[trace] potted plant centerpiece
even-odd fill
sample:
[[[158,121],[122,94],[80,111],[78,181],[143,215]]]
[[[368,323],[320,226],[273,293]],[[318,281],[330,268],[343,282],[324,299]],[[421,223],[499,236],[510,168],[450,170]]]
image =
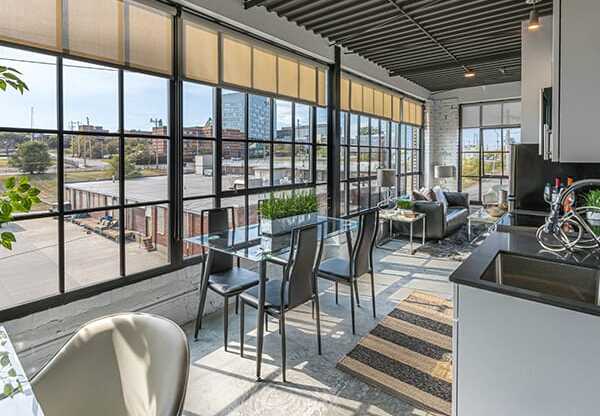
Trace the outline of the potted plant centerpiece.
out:
[[[271,235],[279,235],[289,233],[293,229],[300,226],[315,222],[317,218],[318,204],[316,195],[311,192],[307,193],[296,193],[295,195],[278,197],[272,196],[268,199],[261,202],[259,209],[259,213],[261,217],[261,231],[266,234]]]
[[[411,200],[405,199],[400,199],[396,201],[396,207],[400,214],[408,218],[414,218],[416,214],[412,210],[413,206],[413,202]]]
[[[591,226],[596,227],[600,227],[600,189],[595,189],[590,191],[585,195],[584,200],[585,205],[588,209],[586,215],[587,219]]]

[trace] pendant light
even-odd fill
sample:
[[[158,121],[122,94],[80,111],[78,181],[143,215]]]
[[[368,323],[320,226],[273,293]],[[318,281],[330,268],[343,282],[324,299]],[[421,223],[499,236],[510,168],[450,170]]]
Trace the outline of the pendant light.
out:
[[[526,4],[531,4],[532,8],[530,12],[528,23],[527,27],[529,31],[537,31],[541,26],[541,24],[539,16],[536,9],[536,4],[540,2],[542,0],[526,0]]]

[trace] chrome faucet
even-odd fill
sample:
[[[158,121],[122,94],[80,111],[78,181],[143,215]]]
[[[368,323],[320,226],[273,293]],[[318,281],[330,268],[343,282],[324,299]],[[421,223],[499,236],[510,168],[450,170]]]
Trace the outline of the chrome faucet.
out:
[[[556,200],[551,203],[551,210],[545,224],[538,229],[537,236],[538,240],[543,247],[552,251],[562,251],[566,250],[573,251],[576,249],[596,249],[600,248],[600,236],[595,233],[586,219],[585,216],[590,207],[579,207],[565,213],[561,216],[563,205],[569,195],[580,189],[587,187],[596,186],[600,187],[600,179],[587,179],[575,182],[568,187],[564,189]],[[564,225],[573,230],[569,232],[564,230]],[[547,241],[550,236],[554,241]]]

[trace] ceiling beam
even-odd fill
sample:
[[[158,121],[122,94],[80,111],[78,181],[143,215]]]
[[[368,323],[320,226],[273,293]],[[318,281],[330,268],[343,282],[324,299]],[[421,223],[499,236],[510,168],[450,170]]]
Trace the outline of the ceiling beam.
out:
[[[422,67],[407,68],[397,72],[391,72],[389,76],[406,76],[413,75],[425,72],[440,70],[456,67],[457,65],[450,63],[445,64],[424,66]],[[477,64],[513,58],[521,56],[520,50],[519,52],[513,52],[501,54],[482,56],[475,56],[468,58],[463,58],[463,61],[468,65],[475,65]]]

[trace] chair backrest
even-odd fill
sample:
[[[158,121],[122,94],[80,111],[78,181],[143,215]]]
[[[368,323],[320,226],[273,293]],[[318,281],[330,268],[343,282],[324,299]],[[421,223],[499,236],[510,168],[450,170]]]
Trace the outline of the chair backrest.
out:
[[[373,251],[376,241],[378,229],[378,217],[379,211],[376,207],[360,214],[359,221],[359,226],[357,240],[352,251],[352,271],[355,276],[360,276],[368,272],[372,271],[373,265]]]
[[[287,294],[288,306],[290,309],[304,303],[313,297],[314,289],[314,283],[315,273],[319,266],[323,245],[323,238],[324,230],[318,231],[323,224],[312,224],[306,226],[300,227],[293,230],[291,240],[290,256],[286,267],[284,271],[284,278],[282,284],[282,298],[285,298],[285,292],[287,289]]]
[[[235,222],[234,207],[223,207],[221,208],[202,210],[201,215],[201,229],[204,233],[204,219],[206,214],[208,223],[207,224],[207,229],[208,233],[215,233],[224,232],[230,229],[229,220],[229,212],[231,212],[231,229],[235,230]],[[228,270],[233,267],[233,256],[225,253],[213,250],[209,250],[209,254],[206,263],[206,272],[209,274],[216,273]]]
[[[137,313],[125,313],[101,318],[88,323],[79,330],[32,380],[34,392],[46,416],[106,416],[179,415],[182,411],[189,369],[189,351],[186,337],[183,331],[172,321],[153,315]]]

